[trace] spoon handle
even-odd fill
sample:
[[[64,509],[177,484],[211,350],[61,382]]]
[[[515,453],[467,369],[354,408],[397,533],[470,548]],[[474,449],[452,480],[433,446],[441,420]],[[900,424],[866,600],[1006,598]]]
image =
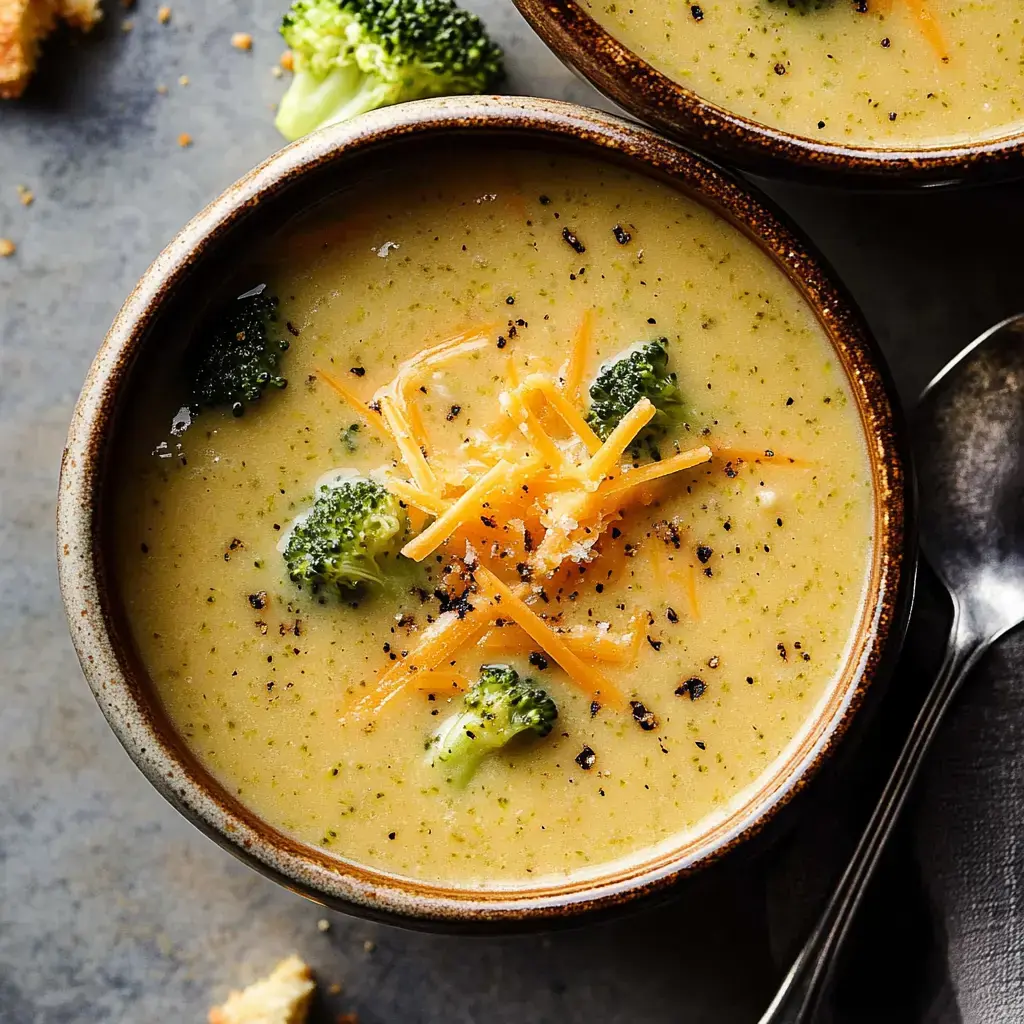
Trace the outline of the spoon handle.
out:
[[[760,1024],[811,1024],[834,960],[846,936],[849,926],[944,715],[960,685],[989,645],[972,633],[962,617],[958,615],[943,664],[921,707],[877,804],[856,848],[825,909],[792,966],[770,1006],[760,1020]]]

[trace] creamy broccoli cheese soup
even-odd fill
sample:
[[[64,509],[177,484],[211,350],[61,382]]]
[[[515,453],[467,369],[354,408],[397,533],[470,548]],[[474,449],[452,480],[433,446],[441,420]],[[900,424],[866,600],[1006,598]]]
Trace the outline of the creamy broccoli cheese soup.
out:
[[[1015,0],[702,0],[699,4],[662,2],[658,0],[579,0],[586,10],[615,38],[667,76],[719,106],[760,123],[819,141],[886,148],[910,148],[984,140],[1019,131],[1024,123],[1024,20]]]
[[[581,876],[709,827],[759,783],[838,682],[861,613],[873,547],[874,495],[863,429],[847,380],[813,311],[775,264],[731,224],[668,185],[600,161],[478,149],[449,151],[427,166],[391,171],[332,199],[274,241],[209,322],[158,355],[124,420],[115,516],[120,591],[141,660],[179,734],[225,788],[274,827],[343,859],[417,879],[460,886],[521,885]]]

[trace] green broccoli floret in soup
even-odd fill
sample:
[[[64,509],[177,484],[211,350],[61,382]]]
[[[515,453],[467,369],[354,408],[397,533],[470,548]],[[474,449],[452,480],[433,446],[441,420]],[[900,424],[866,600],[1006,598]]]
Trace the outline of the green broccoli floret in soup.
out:
[[[587,421],[601,439],[606,439],[626,414],[643,398],[649,399],[656,409],[655,415],[636,439],[636,448],[645,440],[655,456],[654,440],[685,421],[689,411],[684,402],[675,373],[668,369],[667,339],[663,338],[639,345],[602,366],[589,390],[590,406]]]
[[[399,500],[376,481],[361,477],[353,477],[334,484],[322,486],[310,510],[296,521],[285,543],[284,556],[291,580],[316,591],[326,586],[344,594],[366,586],[384,587],[400,569],[400,551],[408,530],[408,517]]]
[[[501,749],[516,736],[528,733],[542,738],[550,734],[558,714],[557,706],[546,691],[534,686],[532,680],[520,680],[518,672],[508,665],[486,665],[481,668],[479,680],[463,697],[461,710],[444,722],[427,743],[428,762],[443,772],[451,783],[460,787],[467,784],[485,757]]]
[[[276,126],[287,139],[294,140],[318,128],[384,106],[424,97],[489,92],[503,76],[503,56],[477,16],[460,9],[450,0],[295,0],[282,22],[281,33],[294,55],[294,78],[277,111]]]
[[[196,413],[206,408],[226,406],[237,416],[242,416],[247,404],[257,401],[267,389],[282,389],[288,382],[278,372],[279,357],[290,346],[277,324],[277,299],[269,295],[264,284],[238,297],[219,311],[200,333],[188,356],[188,370],[192,390],[191,409]]]

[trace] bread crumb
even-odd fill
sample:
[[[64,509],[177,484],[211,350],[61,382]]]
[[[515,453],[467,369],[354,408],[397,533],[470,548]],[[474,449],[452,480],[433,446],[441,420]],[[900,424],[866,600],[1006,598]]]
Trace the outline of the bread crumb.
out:
[[[128,33],[132,31],[134,27],[134,19],[124,19],[121,24],[121,28],[123,33]]]
[[[337,1019],[337,1024],[359,1024],[359,1017],[357,1013],[351,1012],[352,1013],[341,1014]]]
[[[282,54],[279,60],[279,64],[282,69],[289,72],[294,71],[294,58],[291,50],[287,49]]]
[[[27,186],[18,184],[17,190],[21,204],[27,207],[33,204],[35,198],[34,194]]]
[[[11,239],[0,237],[0,258],[7,258],[13,256],[17,249],[16,245]]]
[[[231,38],[231,45],[235,48],[242,51],[248,51],[252,49],[253,42],[253,38],[251,34],[242,32],[235,32]]]
[[[329,986],[327,990],[329,995],[336,996],[342,993],[343,989],[343,985],[338,982],[334,982]]]
[[[317,929],[323,933],[329,931],[331,926],[329,921],[326,919],[319,919],[317,922]]]
[[[167,95],[169,91],[167,84],[157,84],[156,89],[157,93],[161,95]]]
[[[292,955],[278,964],[270,975],[252,984],[242,991],[232,991],[225,1003],[209,1010],[208,1024],[302,1024],[306,1021],[315,986],[310,969],[298,956]]]
[[[187,87],[190,83],[190,79],[188,75],[182,74],[178,80],[178,84],[183,87]]]
[[[283,71],[281,67],[277,65],[273,65],[270,70],[273,77],[277,78],[281,78],[283,75]]]
[[[171,19],[172,12],[169,6],[164,5],[159,8],[157,14],[157,19],[160,24],[167,24]]]
[[[363,948],[364,952],[368,954],[373,952],[376,948],[376,943],[371,940],[365,940],[363,943]]]
[[[186,132],[180,133],[177,140],[180,147],[185,148],[192,146],[193,142],[192,136]]]

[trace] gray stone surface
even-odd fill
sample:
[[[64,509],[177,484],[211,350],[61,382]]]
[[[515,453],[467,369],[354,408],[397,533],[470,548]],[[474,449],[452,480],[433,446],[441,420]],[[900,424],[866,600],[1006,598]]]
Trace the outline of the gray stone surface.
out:
[[[673,906],[548,937],[466,938],[410,933],[326,913],[258,876],[204,839],[154,794],[111,736],[79,672],[65,628],[55,577],[52,517],[60,452],[70,411],[87,367],[122,298],[165,242],[203,204],[278,145],[269,109],[284,86],[269,73],[282,47],[273,30],[284,0],[177,0],[169,26],[156,23],[156,0],[141,0],[129,15],[109,0],[107,23],[88,40],[63,36],[49,45],[38,79],[22,102],[0,106],[0,236],[15,240],[18,254],[0,262],[0,871],[0,1020],[8,1024],[199,1021],[209,1003],[295,949],[309,959],[326,983],[344,983],[343,994],[323,996],[319,1020],[354,1009],[365,1024],[408,1022],[738,1022],[755,1021],[822,885],[802,885],[809,856],[820,863],[822,817],[802,827],[802,835],[756,862],[729,862],[688,883]],[[821,245],[863,307],[889,357],[903,395],[910,398],[962,343],[1021,304],[1020,260],[1002,240],[1021,236],[1024,196],[1018,188],[876,197],[774,184],[770,190]],[[542,48],[506,0],[476,0],[509,52],[512,89],[594,103],[600,101]],[[240,54],[228,44],[234,30],[253,31],[254,50]],[[34,190],[34,205],[21,206],[16,185]],[[181,131],[195,138],[191,149],[176,144]]]

